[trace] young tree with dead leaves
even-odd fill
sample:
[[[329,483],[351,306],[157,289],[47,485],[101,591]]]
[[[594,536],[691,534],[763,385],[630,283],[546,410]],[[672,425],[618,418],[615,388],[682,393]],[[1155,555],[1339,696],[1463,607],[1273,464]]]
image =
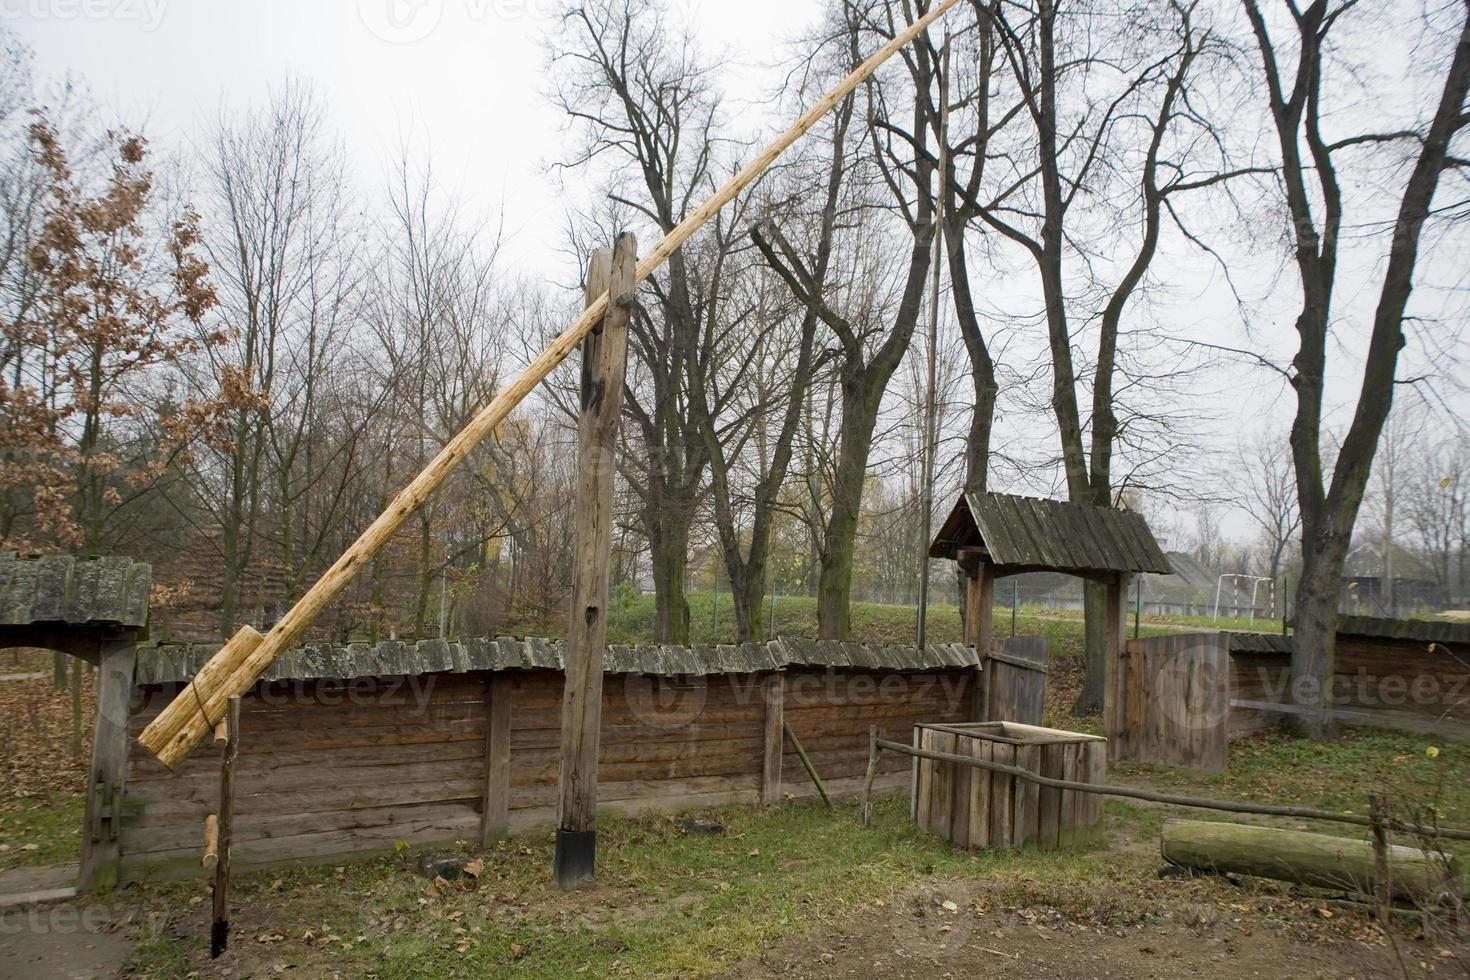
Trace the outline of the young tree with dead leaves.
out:
[[[3,472],[6,484],[30,483],[32,513],[27,532],[49,543],[95,555],[109,548],[108,523],[172,465],[196,437],[223,438],[216,425],[220,406],[246,395],[245,385],[230,383],[209,400],[177,403],[160,380],[178,360],[225,341],[223,331],[201,334],[199,327],[216,300],[199,247],[198,218],[188,207],[162,231],[154,231],[154,175],[146,166],[147,146],[143,137],[121,131],[107,135],[109,173],[96,185],[72,170],[68,149],[45,116],[37,111],[29,128],[31,145],[45,177],[46,197],[37,235],[26,257],[36,279],[36,295],[29,311],[12,326],[8,345],[31,352],[4,383],[4,425],[20,437],[10,444],[16,458]]]

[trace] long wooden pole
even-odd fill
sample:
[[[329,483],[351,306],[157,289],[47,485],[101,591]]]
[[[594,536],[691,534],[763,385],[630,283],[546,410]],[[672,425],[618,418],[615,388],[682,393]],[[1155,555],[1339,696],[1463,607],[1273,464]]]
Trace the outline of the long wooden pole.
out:
[[[471,452],[505,420],[519,403],[575,350],[607,311],[608,296],[605,291],[498,395],[397,495],[386,509],[275,625],[264,638],[247,627],[238,632],[141,734],[139,741],[171,769],[184,759],[217,723],[229,698],[244,693],[284,651],[302,635],[329,604]],[[637,266],[634,283],[642,282],[835,106],[895,54],[956,5],[960,0],[943,0],[863,62],[700,207],[674,228]]]

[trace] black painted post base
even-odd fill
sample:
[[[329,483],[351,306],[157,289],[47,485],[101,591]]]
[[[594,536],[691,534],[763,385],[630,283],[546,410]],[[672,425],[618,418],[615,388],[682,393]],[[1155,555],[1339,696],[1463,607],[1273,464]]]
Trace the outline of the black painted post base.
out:
[[[558,887],[565,890],[595,877],[596,831],[577,831],[558,828],[557,832],[554,862],[554,878]]]
[[[227,949],[228,943],[229,925],[228,921],[222,922],[213,922],[211,929],[211,959],[218,959]]]

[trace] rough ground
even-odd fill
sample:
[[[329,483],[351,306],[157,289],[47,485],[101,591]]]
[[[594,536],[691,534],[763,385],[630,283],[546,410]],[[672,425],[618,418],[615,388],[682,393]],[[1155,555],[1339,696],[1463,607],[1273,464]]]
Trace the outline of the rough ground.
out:
[[[914,890],[897,903],[863,909],[820,933],[788,940],[735,967],[726,976],[731,980],[886,977],[895,980],[974,977],[1023,977],[1089,980],[1096,978],[1256,977],[1357,978],[1470,975],[1470,965],[1452,950],[1411,940],[1388,941],[1366,926],[1307,934],[1285,921],[1263,921],[1252,901],[1223,907],[1183,902],[1172,917],[1128,925],[1112,924],[1095,916],[1073,916],[1054,908],[995,908],[979,882],[951,882]]]

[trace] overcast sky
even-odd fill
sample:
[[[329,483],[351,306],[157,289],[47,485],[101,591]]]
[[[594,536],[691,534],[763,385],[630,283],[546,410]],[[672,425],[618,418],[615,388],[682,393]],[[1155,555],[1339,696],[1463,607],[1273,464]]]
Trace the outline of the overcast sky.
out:
[[[294,75],[317,86],[346,144],[356,176],[370,192],[383,185],[402,142],[432,158],[438,184],[461,200],[466,211],[503,224],[507,246],[499,253],[525,274],[569,282],[563,202],[547,169],[566,145],[562,118],[546,99],[544,36],[553,24],[548,0],[0,0],[0,19],[34,47],[42,78],[74,72],[112,115],[144,131],[161,147],[185,149],[226,106],[236,109],[263,102],[268,88]],[[1246,324],[1213,262],[1174,240],[1154,267],[1161,280],[1145,314],[1194,338],[1265,350],[1285,365],[1294,346],[1292,277],[1272,243],[1244,234],[1220,243],[1254,307]],[[767,109],[789,41],[814,23],[820,0],[671,0],[673,16],[691,23],[707,54],[724,56],[728,116],[751,127],[742,136],[779,124]],[[1223,365],[1191,386],[1222,460],[1255,433],[1284,434],[1293,404],[1279,376],[1238,363]],[[1344,318],[1333,365],[1344,384],[1332,386],[1338,421],[1345,423],[1376,289],[1381,249],[1350,256],[1338,307]],[[991,276],[976,291],[1003,306],[1025,309],[1035,272],[1021,262]],[[1389,31],[1378,41],[1375,68],[1391,87],[1408,76],[1413,54],[1400,34]],[[1427,259],[1441,269],[1470,267],[1464,247],[1441,248]],[[1461,401],[1457,365],[1439,389],[1450,402]],[[1458,298],[1445,294],[1431,301],[1459,321]],[[1244,535],[1248,526],[1237,516],[1230,529]],[[1285,270],[1284,287],[1270,285]]]
[[[0,0],[0,16],[35,48],[42,76],[74,71],[107,107],[166,147],[198,136],[225,104],[235,108],[263,100],[268,89],[292,74],[317,85],[347,142],[355,171],[371,186],[385,176],[402,139],[431,154],[438,180],[468,203],[472,213],[503,214],[510,247],[504,252],[521,268],[533,270],[551,256],[563,236],[562,210],[546,168],[563,146],[562,119],[545,99],[543,37],[553,25],[549,0],[8,0]],[[712,55],[725,51],[731,68],[726,81],[737,97],[758,98],[774,80],[765,70],[781,55],[781,44],[815,19],[817,0],[674,0],[672,11],[692,24]]]

